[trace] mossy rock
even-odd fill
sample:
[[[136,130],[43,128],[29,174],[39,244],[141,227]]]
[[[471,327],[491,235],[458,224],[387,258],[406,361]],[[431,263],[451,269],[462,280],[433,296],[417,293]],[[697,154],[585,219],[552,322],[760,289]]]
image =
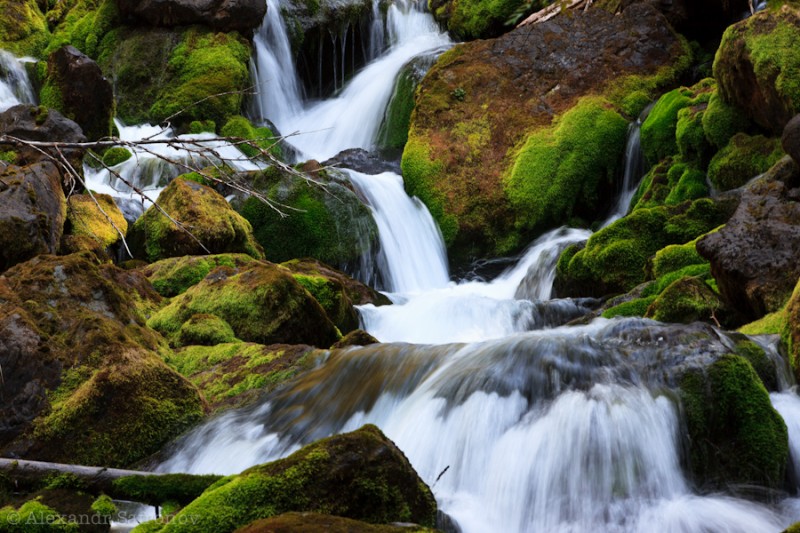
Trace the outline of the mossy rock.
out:
[[[596,296],[625,293],[646,280],[648,261],[660,250],[668,245],[686,243],[712,230],[725,221],[730,214],[726,208],[709,199],[700,199],[692,202],[688,201],[676,206],[665,206],[639,209],[592,235],[584,248],[568,247],[559,259],[555,288],[559,295]]]
[[[705,370],[688,372],[682,378],[680,388],[688,426],[689,466],[695,481],[701,488],[708,490],[728,490],[755,485],[775,489],[782,488],[788,456],[788,437],[784,421],[771,405],[767,391],[750,363],[738,355],[729,354],[721,357]]]
[[[179,227],[156,207],[152,205],[131,227],[129,238],[130,247],[135,257],[151,261],[157,261],[164,258],[207,253],[245,253],[255,258],[263,258],[263,253],[259,245],[254,239],[250,223],[233,210],[225,199],[213,189],[188,179],[177,177],[158,196],[157,204],[173,219],[183,226]]]
[[[338,340],[340,334],[317,301],[284,268],[265,262],[255,262],[237,271],[221,266],[200,282],[173,299],[170,304],[152,316],[148,322],[149,326],[167,336],[174,334],[195,314],[208,314],[215,315],[224,320],[231,326],[237,338],[247,341],[265,344],[285,343],[292,344],[309,344],[326,348]]]
[[[711,161],[708,168],[708,179],[720,192],[740,187],[756,176],[765,172],[775,164],[784,155],[778,138],[767,138],[761,135],[755,136],[749,136],[743,133],[738,133],[731,138],[729,143],[716,154]]]
[[[380,341],[365,331],[360,329],[352,331],[346,335],[339,341],[330,347],[333,349],[340,349],[352,346],[365,346],[379,343]]]
[[[111,147],[103,153],[102,162],[106,167],[113,167],[121,163],[126,161],[132,157],[132,153],[127,149],[123,147]]]
[[[342,285],[347,296],[353,305],[360,305],[371,304],[378,306],[391,304],[391,300],[383,294],[369,286],[330,266],[325,264],[318,260],[309,258],[296,259],[282,263],[281,266],[286,268],[296,275],[316,276],[337,281]]]
[[[91,197],[89,194],[71,195],[67,201],[67,220],[65,228],[65,236],[86,237],[97,242],[103,248],[107,248],[121,242],[122,237],[126,235],[128,227],[128,223],[110,195],[93,193]]]
[[[47,44],[46,53],[50,54],[65,45],[71,45],[96,61],[104,50],[103,45],[104,39],[122,22],[115,0],[76,0],[69,2],[58,2],[46,14],[48,24],[53,30],[53,35]]]
[[[429,56],[421,56],[413,59],[402,68],[396,78],[392,96],[387,106],[378,134],[377,147],[390,153],[402,151],[408,139],[408,133],[412,112],[414,108],[416,89],[427,71],[432,65],[435,57]]]
[[[0,448],[27,458],[58,462],[124,467],[151,455],[167,442],[202,419],[206,408],[196,388],[165,364],[161,357],[170,352],[160,337],[145,326],[145,316],[159,305],[160,299],[141,274],[97,263],[89,253],[60,257],[42,256],[6,271],[2,285],[12,291],[4,295],[0,313],[0,338],[15,329],[25,356],[13,379],[6,375],[5,386],[8,409],[21,404],[33,409],[28,419],[18,418],[16,431],[0,435]],[[41,400],[31,405],[31,393],[41,395]],[[9,361],[1,360],[0,364],[9,369]],[[10,294],[26,295],[24,301]],[[30,389],[31,380],[40,384]]]
[[[234,342],[237,340],[233,331],[230,325],[222,319],[214,315],[204,314],[195,314],[182,324],[181,328],[177,332],[175,343],[178,346],[198,345],[205,346],[212,346],[223,343]]]
[[[663,159],[659,164],[652,167],[648,173],[644,176],[632,200],[633,210],[668,205],[677,205],[689,200],[694,200],[707,196],[709,192],[705,173],[699,169],[697,163],[687,163],[679,155]]]
[[[779,8],[770,8],[729,27],[724,34],[714,61],[714,77],[718,80],[722,101],[738,108],[755,123],[775,135],[780,135],[787,122],[800,111],[800,58],[795,52],[795,45],[800,39],[800,9],[795,5],[784,5]]]
[[[251,468],[214,485],[201,496],[178,513],[173,520],[159,529],[163,533],[199,531],[231,532],[256,520],[294,511],[325,513],[370,523],[413,522],[430,528],[435,525],[436,503],[430,490],[419,478],[401,451],[374,426],[368,425],[354,432],[323,439],[307,446],[284,459]],[[193,517],[191,522],[182,519],[189,516]]]
[[[0,0],[0,48],[18,56],[42,57],[50,35],[45,18],[36,0]]]
[[[300,373],[310,369],[314,366],[316,359],[313,348],[305,345],[274,345],[266,346],[259,344],[238,342],[205,346],[189,346],[175,351],[167,362],[199,388],[213,411],[240,407],[254,402],[269,392],[286,383]]]
[[[376,224],[368,208],[348,186],[349,182],[334,171],[318,172],[310,178],[319,181],[321,185],[315,185],[300,177],[271,168],[264,172],[250,174],[251,187],[276,203],[271,206],[254,197],[247,198],[236,208],[252,225],[256,240],[264,247],[266,258],[271,261],[282,262],[297,258],[312,257],[328,264],[345,269],[359,265],[362,257],[370,251],[377,242],[378,233]]]
[[[253,145],[246,143],[241,143],[236,146],[247,156],[251,158],[260,156],[262,150],[266,151],[277,158],[282,158],[282,152],[278,139],[269,127],[256,127],[251,124],[249,120],[241,116],[232,116],[224,125],[220,130],[220,135],[244,140],[251,141]]]
[[[124,494],[130,500],[156,506],[168,502],[175,502],[181,505],[186,505],[198,497],[207,489],[223,477],[215,475],[163,474],[161,475],[127,476],[115,479],[113,483],[116,494]]]
[[[788,326],[786,337],[791,364],[796,376],[800,375],[800,280],[786,306],[786,322]]]
[[[176,257],[164,259],[143,267],[142,272],[152,284],[153,288],[161,295],[167,297],[173,297],[184,292],[190,287],[198,283],[217,267],[224,266],[236,269],[255,261],[252,257],[246,254],[238,254],[232,253],[201,256],[190,256]]]
[[[7,506],[0,509],[0,524],[3,524],[3,531],[10,533],[76,533],[80,531],[78,523],[71,522],[66,518],[60,516],[58,512],[38,501],[34,500],[25,503],[18,508]]]
[[[716,317],[722,304],[717,295],[701,280],[696,277],[684,277],[675,281],[667,287],[654,300],[647,309],[644,316],[661,322],[682,323],[689,323],[697,321],[709,321]]]
[[[484,39],[497,36],[513,27],[508,24],[516,12],[528,4],[522,0],[493,0],[489,1],[473,0],[448,0],[440,1],[432,0],[428,2],[437,21],[446,26],[451,35],[460,40]],[[543,4],[534,0],[533,5]]]
[[[324,531],[328,533],[351,533],[356,531],[360,533],[434,533],[434,529],[411,524],[397,525],[392,524],[378,525],[331,515],[309,512],[290,512],[266,519],[259,520],[237,529],[235,533],[314,533],[320,531]]]
[[[561,225],[574,218],[591,220],[599,214],[601,205],[608,205],[615,190],[614,183],[620,172],[627,131],[627,121],[612,109],[609,102],[598,98],[583,98],[552,126],[532,133],[514,158],[514,163],[504,182],[504,189],[518,217],[518,225],[529,232]]]
[[[655,253],[652,263],[652,272],[653,278],[659,278],[664,275],[681,269],[690,265],[705,264],[709,264],[706,260],[700,256],[696,249],[696,243],[697,239],[681,245],[669,245]]]
[[[717,90],[710,97],[705,113],[703,114],[702,121],[703,130],[709,142],[717,148],[722,148],[726,146],[730,140],[736,133],[746,131],[751,124],[743,112],[725,103],[720,96]]]

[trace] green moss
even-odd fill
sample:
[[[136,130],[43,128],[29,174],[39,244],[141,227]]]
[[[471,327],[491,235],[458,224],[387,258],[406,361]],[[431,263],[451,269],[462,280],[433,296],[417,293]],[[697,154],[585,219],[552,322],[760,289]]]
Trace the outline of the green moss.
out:
[[[18,56],[42,57],[44,49],[50,36],[45,19],[35,0],[0,0],[0,44],[0,48]]]
[[[749,126],[749,122],[745,115],[740,111],[724,102],[719,95],[718,92],[714,92],[711,96],[707,107],[702,119],[703,130],[707,138],[712,144],[718,148],[726,146],[731,138],[738,132],[746,130]]]
[[[274,516],[290,511],[316,512],[337,515],[373,523],[412,522],[433,528],[437,506],[428,488],[420,481],[403,455],[373,426],[366,426],[358,431],[318,441],[279,461],[254,467],[207,491],[175,516],[163,529],[164,533],[191,531],[230,532],[257,519]]]
[[[13,164],[16,160],[17,154],[14,150],[9,150],[7,151],[0,151],[0,161]]]
[[[643,290],[642,295],[646,297],[655,296],[659,295],[669,286],[677,280],[688,277],[697,277],[713,288],[710,282],[713,281],[710,271],[710,266],[706,261],[705,263],[691,264],[670,272],[664,274],[656,279]]]
[[[106,35],[114,28],[120,24],[120,17],[116,3],[112,0],[78,0],[71,2],[60,2],[46,14],[50,25],[55,28],[53,35],[47,46],[46,53],[51,53],[66,44],[72,45],[93,59],[97,59],[100,52],[100,44]]]
[[[445,207],[447,200],[442,192],[437,189],[434,184],[444,171],[443,163],[432,159],[430,147],[420,139],[410,134],[403,153],[401,165],[406,190],[410,196],[416,196],[425,204],[436,221],[442,233],[446,245],[452,244],[458,232],[459,224],[455,215],[448,213]]]
[[[689,105],[691,98],[685,94],[685,89],[675,89],[661,96],[648,115],[641,128],[641,144],[647,161],[654,164],[667,157],[678,153],[678,147],[676,143],[676,133],[679,111]]]
[[[190,346],[175,352],[168,362],[200,389],[214,411],[247,404],[295,377],[298,373],[310,369],[315,358],[311,356],[311,348],[306,346],[266,346],[250,343],[231,343],[212,346]]]
[[[505,24],[516,12],[520,8],[528,3],[524,0],[491,0],[487,1],[473,0],[453,0],[447,8],[449,12],[448,28],[450,32],[460,40],[465,40],[497,36]]]
[[[705,259],[700,256],[696,249],[696,245],[697,239],[681,245],[670,245],[656,252],[652,264],[653,277],[658,278],[668,273],[679,270],[687,266],[708,263]]]
[[[402,69],[396,79],[393,93],[388,105],[379,131],[377,145],[381,148],[394,150],[403,149],[408,139],[408,133],[411,116],[415,101],[414,94],[419,78],[412,64]]]
[[[696,481],[702,487],[712,489],[740,485],[754,485],[776,488],[782,487],[788,454],[788,440],[786,427],[780,415],[772,408],[767,391],[750,363],[740,356],[729,354],[718,359],[703,373],[696,371],[685,374],[681,382],[681,393],[686,414],[689,438],[689,464]]]
[[[517,155],[503,186],[518,217],[518,225],[528,230],[541,229],[557,226],[575,216],[582,217],[598,212],[601,193],[610,189],[618,173],[626,138],[627,122],[602,99],[591,97],[582,99],[552,126],[531,134]]]
[[[743,133],[738,133],[731,138],[729,143],[714,156],[709,165],[708,172],[708,177],[714,187],[721,191],[738,188],[754,177],[765,172],[781,158],[783,154],[779,139],[771,139],[760,135],[751,137]]]
[[[117,508],[109,496],[105,495],[101,495],[92,503],[91,508],[97,515],[104,517],[111,517],[117,512]]]
[[[343,335],[357,329],[359,325],[358,316],[341,283],[333,279],[320,276],[314,276],[302,274],[293,274],[295,280],[307,290],[318,302]]]
[[[121,240],[120,233],[124,236],[127,232],[128,224],[111,196],[95,193],[93,198],[87,194],[69,196],[68,202],[66,234],[79,237],[88,237],[98,242],[101,247],[107,247]]]
[[[656,295],[643,298],[635,298],[631,300],[606,309],[602,314],[602,318],[627,317],[631,317],[644,316],[649,306],[656,299]]]
[[[127,149],[123,147],[112,147],[105,151],[102,160],[105,166],[112,167],[126,161],[132,157],[132,153]]]
[[[201,121],[197,120],[191,122],[189,126],[189,133],[194,134],[205,133],[207,132],[212,133],[216,133],[216,125],[213,120],[209,120]]]
[[[132,252],[136,257],[154,261],[170,257],[208,253],[242,252],[258,259],[264,257],[260,247],[253,237],[251,224],[233,210],[223,196],[210,188],[179,176],[171,182],[159,196],[157,201],[161,209],[151,206],[131,227],[129,239]],[[184,227],[178,227],[173,220],[180,222]],[[172,220],[163,214],[162,210],[169,214]]]
[[[17,509],[9,506],[0,508],[0,529],[5,533],[32,533],[79,532],[79,524],[71,523],[62,517],[54,510],[36,500],[32,500],[25,503]]]
[[[646,311],[645,316],[661,322],[684,323],[689,323],[697,321],[712,321],[722,305],[720,300],[713,290],[697,277],[681,277],[666,287],[655,299]]]
[[[185,506],[198,497],[208,488],[224,477],[216,475],[166,474],[164,475],[128,476],[116,479],[113,483],[116,492],[124,495],[131,500],[152,505],[160,505],[165,502],[174,501]]]
[[[196,314],[183,323],[177,334],[175,345],[180,346],[196,345],[211,346],[222,343],[234,342],[237,340],[231,327],[228,323],[216,316],[205,314]]]
[[[664,200],[664,205],[676,205],[682,203],[687,200],[693,200],[701,198],[707,195],[709,191],[706,182],[706,177],[703,172],[695,168],[680,164],[672,166],[668,175],[668,181],[671,185],[671,189]]]
[[[783,335],[787,331],[788,325],[787,321],[786,310],[783,309],[764,316],[757,320],[740,327],[737,331],[747,335],[761,335],[772,334]]]
[[[282,155],[281,149],[278,144],[278,140],[270,129],[266,127],[254,127],[245,117],[239,116],[235,116],[230,118],[220,131],[220,134],[225,137],[230,137],[250,141],[256,146],[246,143],[241,143],[236,146],[247,156],[251,158],[260,156],[262,150],[267,151],[279,159]]]
[[[163,296],[170,297],[180,294],[190,287],[198,283],[217,267],[223,266],[237,268],[252,262],[253,258],[245,254],[219,254],[204,256],[188,256],[164,259],[145,267],[143,271],[157,292]]]
[[[778,386],[778,380],[775,365],[762,348],[754,342],[745,338],[737,340],[734,353],[749,361],[764,385],[768,390],[773,391],[777,390]]]
[[[147,325],[166,335],[177,332],[194,314],[209,314],[218,316],[229,324],[239,339],[266,344],[283,342],[297,344],[304,343],[327,347],[341,337],[335,327],[328,319],[324,311],[305,289],[297,283],[287,271],[274,265],[257,262],[238,273],[228,273],[220,270],[216,280],[207,278],[187,290],[150,318]]]
[[[704,101],[700,106],[696,101],[691,107],[686,107],[678,111],[675,136],[678,152],[684,161],[690,162],[694,162],[699,165],[703,165],[711,148],[703,129],[702,122],[706,106]]]

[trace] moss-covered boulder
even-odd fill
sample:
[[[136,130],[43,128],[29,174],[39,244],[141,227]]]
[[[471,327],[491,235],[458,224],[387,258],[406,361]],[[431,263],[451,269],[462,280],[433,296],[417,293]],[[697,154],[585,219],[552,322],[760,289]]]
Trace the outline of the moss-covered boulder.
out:
[[[36,0],[0,0],[0,49],[8,51],[18,56],[25,56],[40,57],[46,45],[50,35],[45,18]]]
[[[627,292],[648,278],[647,268],[649,261],[658,251],[670,244],[684,244],[714,229],[726,220],[730,213],[725,206],[706,198],[680,204],[676,206],[664,206],[639,209],[592,235],[583,248],[573,245],[564,251],[559,260],[554,290],[561,296],[601,296]]]
[[[318,186],[301,177],[271,168],[263,172],[253,173],[248,176],[252,188],[275,202],[275,206],[267,205],[255,197],[250,197],[237,204],[237,211],[252,224],[255,238],[264,248],[266,258],[271,261],[282,262],[297,258],[311,257],[339,268],[346,269],[359,265],[363,256],[369,253],[377,242],[378,233],[376,224],[367,206],[356,196],[348,180],[335,171],[322,171],[311,174],[310,179],[320,182]]]
[[[459,40],[469,40],[473,39],[495,37],[512,28],[509,24],[518,10],[524,9],[529,3],[531,10],[547,3],[536,0],[532,2],[526,2],[522,0],[494,0],[490,1],[470,0],[430,0],[428,3],[435,18],[440,24],[448,29],[449,33]]]
[[[151,261],[178,256],[234,252],[245,253],[255,258],[263,257],[262,250],[253,237],[252,228],[249,222],[236,213],[222,196],[214,190],[191,180],[179,177],[172,181],[158,197],[157,202],[160,207],[152,206],[136,222],[130,229],[129,244],[135,257]],[[162,210],[167,213],[172,220],[165,215]]]
[[[122,239],[127,233],[128,223],[110,195],[93,193],[92,195],[84,194],[70,196],[67,201],[67,216],[61,243],[61,253],[72,253],[84,250],[104,250],[120,244]]]
[[[680,156],[666,157],[659,163],[653,166],[643,178],[631,202],[633,209],[649,208],[667,205],[674,206],[689,200],[694,200],[707,196],[709,192],[705,173],[694,164],[685,163]]]
[[[687,423],[689,452],[688,463],[695,482],[704,490],[734,490],[754,485],[777,489],[782,488],[788,456],[788,437],[784,421],[772,407],[767,391],[750,363],[738,355],[729,354],[721,357],[704,371],[689,371],[681,379],[680,387]]]
[[[57,511],[38,501],[34,500],[22,504],[19,508],[8,506],[0,508],[0,524],[3,524],[3,530],[12,533],[32,532],[39,533],[78,533],[79,529],[78,523],[70,522],[68,517],[61,516]]]
[[[686,323],[697,321],[707,321],[717,320],[717,315],[722,305],[718,295],[700,278],[688,276],[674,281],[661,292],[648,307],[643,316],[663,322]]]
[[[62,188],[60,173],[54,164],[47,162],[40,162],[21,167],[0,162],[0,272],[16,264],[27,260],[39,254],[56,252],[60,242],[66,217],[66,201]]]
[[[264,344],[286,343],[291,344],[308,344],[326,348],[338,340],[340,334],[323,309],[310,293],[285,269],[267,262],[255,262],[237,271],[224,267],[214,270],[200,282],[173,299],[170,304],[152,316],[148,322],[149,326],[168,336],[176,335],[181,328],[193,315],[202,314],[216,315],[230,325],[238,339]]]
[[[340,340],[330,347],[333,349],[340,349],[352,346],[365,346],[373,344],[378,344],[380,341],[365,331],[360,329],[352,331],[346,335]]]
[[[41,105],[56,109],[79,125],[89,141],[111,136],[114,116],[114,102],[111,84],[103,75],[100,68],[93,60],[71,45],[66,45],[49,54],[47,65],[47,76],[41,91]]]
[[[238,475],[227,478],[212,486],[200,497],[182,510],[162,528],[145,524],[139,530],[169,533],[204,530],[222,533],[231,532],[256,520],[294,511],[303,511],[329,514],[376,524],[396,522],[413,522],[430,528],[435,525],[436,503],[430,490],[418,476],[402,452],[375,426],[367,425],[354,432],[327,438],[306,446],[285,459],[251,468]],[[191,516],[191,521],[181,519]]]
[[[144,25],[172,27],[200,24],[222,32],[238,31],[245,34],[252,33],[261,23],[266,13],[266,3],[258,0],[217,0],[202,2],[187,0],[116,0],[121,15],[139,21]]]
[[[168,441],[203,418],[205,407],[196,388],[164,363],[160,354],[167,352],[161,338],[145,326],[145,316],[158,306],[160,298],[141,274],[97,263],[90,254],[74,254],[62,257],[41,256],[8,270],[0,280],[0,365],[3,369],[5,401],[2,408],[3,425],[0,431],[0,451],[27,458],[58,462],[111,466],[127,466],[155,452]]]
[[[800,57],[794,52],[795,44],[800,38],[800,8],[784,4],[782,7],[765,10],[730,27],[725,32],[714,62],[714,76],[719,83],[720,95],[723,101],[738,108],[757,124],[775,135],[780,135],[787,122],[800,111],[800,84],[797,73],[800,68]]]
[[[800,172],[789,157],[785,157],[760,178],[752,183],[742,192],[740,205],[724,227],[698,241],[698,252],[709,261],[723,300],[742,315],[744,321],[752,320],[780,309],[788,299],[800,275],[800,230],[796,222],[800,219],[800,202],[793,190],[800,185]]]
[[[166,297],[172,297],[182,293],[190,287],[197,284],[216,268],[222,266],[238,268],[254,261],[254,258],[246,254],[215,254],[217,255],[173,257],[161,260],[143,267],[141,271],[148,279],[159,294]]]
[[[800,280],[799,280],[787,305],[784,312],[785,328],[781,328],[784,333],[787,344],[791,363],[796,375],[800,375]]]
[[[290,512],[266,519],[259,520],[237,529],[235,533],[312,533],[323,530],[329,533],[351,533],[356,531],[360,533],[433,533],[433,529],[413,524],[387,524],[377,525],[342,517],[310,512]]]
[[[729,143],[714,156],[708,166],[708,178],[717,190],[724,191],[740,187],[756,176],[765,172],[777,162],[783,155],[778,139],[761,136],[749,136],[743,133],[738,133],[731,138]]]
[[[275,345],[265,346],[260,344],[239,342],[230,342],[209,346],[189,346],[176,350],[167,362],[199,388],[213,411],[239,407],[253,403],[264,395],[287,382],[299,373],[312,368],[316,360],[314,349],[306,345]]]
[[[221,127],[230,117],[241,114],[244,94],[250,82],[248,67],[251,52],[250,43],[237,32],[221,33],[199,26],[172,29],[143,27],[120,26],[112,29],[102,39],[96,57],[105,75],[114,81],[118,117],[127,123],[160,122],[168,119],[171,125],[186,129],[192,121],[210,120]],[[155,73],[151,65],[163,65]]]
[[[600,217],[616,187],[609,184],[618,169],[625,143],[625,121],[635,118],[659,88],[672,83],[689,61],[688,49],[669,27],[662,15],[649,5],[634,4],[616,16],[602,9],[592,9],[517,29],[497,39],[460,44],[441,56],[420,84],[402,161],[406,189],[425,203],[440,226],[451,254],[456,261],[472,256],[508,254],[527,243],[537,232],[579,218],[592,220]],[[554,186],[542,182],[542,176],[558,176]],[[560,208],[551,210],[543,203],[551,201]],[[545,193],[535,193],[543,184]]]

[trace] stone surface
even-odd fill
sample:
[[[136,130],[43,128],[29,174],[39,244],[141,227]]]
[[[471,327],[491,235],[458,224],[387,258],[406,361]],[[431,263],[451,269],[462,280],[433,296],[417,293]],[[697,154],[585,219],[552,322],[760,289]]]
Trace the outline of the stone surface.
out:
[[[170,27],[202,24],[222,32],[237,31],[246,34],[250,33],[260,25],[266,12],[266,2],[258,0],[117,0],[117,4],[122,15],[145,22],[154,26]]]
[[[728,306],[750,320],[778,310],[785,304],[800,275],[800,200],[800,172],[791,158],[785,157],[762,177],[751,184],[743,191],[739,206],[727,224],[721,229],[702,238],[697,245],[698,252],[709,261],[722,298]]]
[[[796,164],[800,165],[800,115],[797,115],[791,119],[784,129],[781,140],[782,147],[785,152],[792,157]]]
[[[99,66],[90,58],[72,46],[66,44],[48,56],[48,77],[43,90],[43,102],[56,108],[63,114],[76,122],[89,140],[96,140],[110,135],[114,116],[114,99],[111,84],[104,76]],[[49,93],[53,102],[48,102],[44,96]]]
[[[79,125],[64,116],[57,110],[22,104],[12,107],[0,114],[0,133],[28,141],[32,141],[78,143],[85,142],[86,138]],[[48,159],[50,158],[36,149],[32,148],[0,144],[0,151],[13,150],[16,154],[16,164],[26,164]],[[75,168],[80,169],[85,151],[81,149],[63,149],[63,153]]]

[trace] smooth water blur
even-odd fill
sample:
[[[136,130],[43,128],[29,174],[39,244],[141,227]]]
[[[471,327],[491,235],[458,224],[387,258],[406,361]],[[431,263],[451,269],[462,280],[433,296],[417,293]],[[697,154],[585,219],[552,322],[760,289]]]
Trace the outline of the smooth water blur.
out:
[[[0,112],[19,104],[35,104],[37,100],[35,95],[24,65],[25,63],[35,61],[31,59],[18,58],[5,51],[0,50]]]

